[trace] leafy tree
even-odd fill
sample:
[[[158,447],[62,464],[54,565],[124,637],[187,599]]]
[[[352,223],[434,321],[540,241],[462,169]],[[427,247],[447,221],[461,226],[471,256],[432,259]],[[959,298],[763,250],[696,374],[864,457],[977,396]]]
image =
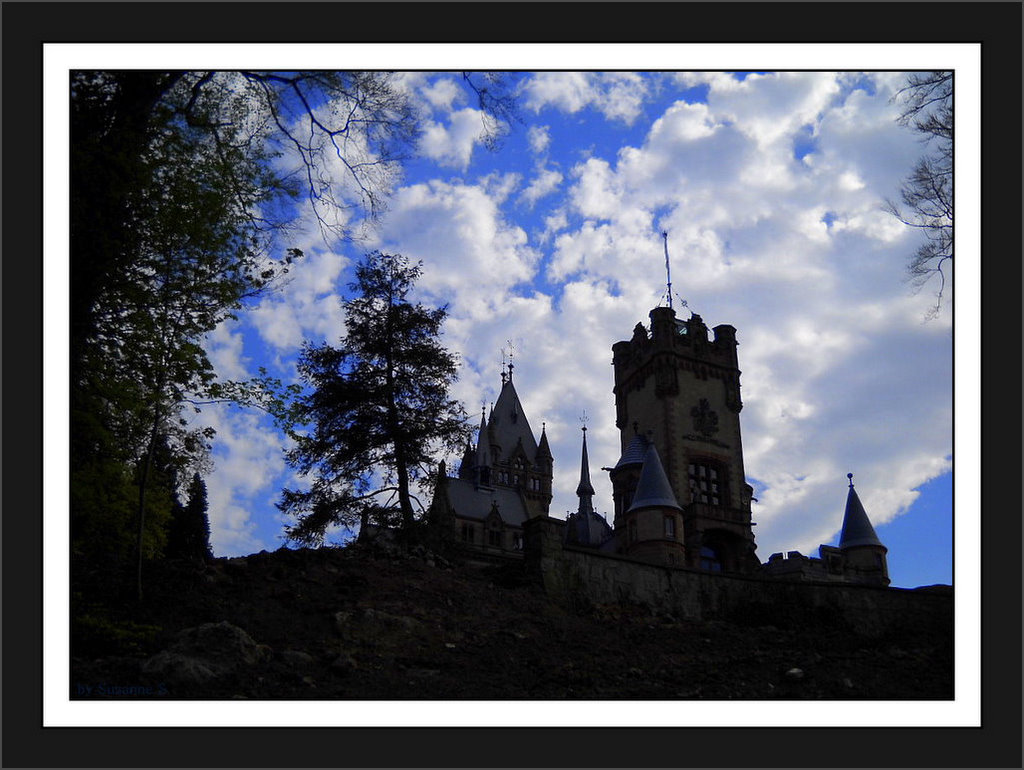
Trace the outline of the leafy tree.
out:
[[[427,482],[437,451],[453,452],[463,445],[470,432],[463,407],[447,394],[457,375],[457,357],[437,343],[447,308],[432,309],[411,301],[409,295],[421,273],[421,264],[411,265],[404,257],[373,252],[357,265],[352,297],[344,302],[345,334],[337,346],[306,344],[298,364],[301,379],[311,390],[299,400],[303,422],[311,426],[307,435],[295,435],[296,445],[287,454],[288,463],[302,475],[314,477],[309,490],[284,489],[278,508],[298,521],[287,529],[290,540],[305,544],[322,544],[328,527],[336,525],[364,530],[371,521],[380,524],[399,523],[405,533],[411,533],[418,513],[425,510],[411,490],[412,481]]]
[[[925,151],[902,186],[900,197],[902,206],[890,200],[886,202],[886,209],[905,224],[920,229],[926,238],[909,262],[908,271],[912,283],[919,288],[937,276],[939,283],[933,315],[940,311],[947,280],[945,268],[947,262],[952,262],[954,253],[953,226],[953,146],[954,124],[953,99],[953,73],[949,71],[911,72],[904,87],[893,97],[902,105],[898,121],[923,135]]]
[[[185,409],[211,400],[230,399],[274,409],[282,400],[264,391],[270,380],[264,376],[245,383],[218,383],[201,343],[205,335],[255,297],[273,288],[302,252],[281,247],[304,200],[326,237],[349,238],[355,223],[378,215],[414,142],[417,126],[410,95],[397,85],[394,74],[381,72],[228,72],[90,71],[71,74],[71,372],[72,462],[77,486],[72,493],[73,530],[79,538],[103,537],[87,525],[99,519],[123,521],[123,500],[118,495],[115,516],[92,509],[107,492],[135,483],[137,589],[141,592],[150,481],[158,439],[167,441],[182,468],[200,469],[207,457],[213,430],[192,426]],[[477,91],[481,106],[505,104],[494,87]],[[102,552],[124,544],[81,542],[75,553]]]

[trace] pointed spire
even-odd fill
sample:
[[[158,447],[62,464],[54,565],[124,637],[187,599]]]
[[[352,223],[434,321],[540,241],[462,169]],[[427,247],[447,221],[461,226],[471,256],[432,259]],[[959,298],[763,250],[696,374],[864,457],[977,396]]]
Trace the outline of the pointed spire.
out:
[[[681,509],[672,490],[654,444],[650,443],[646,451],[640,476],[631,506],[629,511],[645,508],[657,507]]]
[[[852,480],[853,474],[848,472],[849,489],[839,545],[840,550],[857,546],[878,546],[885,548],[878,538],[872,525],[854,488]]]
[[[588,451],[586,439],[586,425],[582,429],[583,434],[581,458],[580,481],[576,492],[579,497],[579,506],[577,512],[569,514],[567,522],[566,539],[569,543],[594,547],[599,546],[611,536],[611,531],[603,517],[594,511],[592,499],[595,492],[590,477]]]
[[[490,467],[491,463],[490,456],[487,422],[482,408],[481,421],[478,436],[475,467],[476,471],[477,484],[488,485],[490,481]]]
[[[576,492],[580,499],[580,512],[589,512],[593,510],[592,502],[592,498],[595,493],[590,477],[587,444],[586,439],[586,426],[584,425],[582,429],[583,434],[581,462],[580,479]]]
[[[475,453],[471,441],[467,439],[465,449],[459,467],[458,473],[459,477],[464,479],[473,477],[473,470],[475,463]]]
[[[550,449],[548,440],[546,434],[546,422],[542,422],[542,435],[538,447],[536,458],[552,459],[552,455]]]

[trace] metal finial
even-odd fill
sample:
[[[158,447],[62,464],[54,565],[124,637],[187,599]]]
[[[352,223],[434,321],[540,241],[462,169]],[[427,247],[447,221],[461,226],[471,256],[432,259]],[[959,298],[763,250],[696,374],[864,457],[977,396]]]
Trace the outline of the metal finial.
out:
[[[508,348],[508,379],[511,381],[514,367],[513,359],[514,353],[514,346],[511,340],[507,340]]]
[[[582,415],[579,419],[582,425],[581,430],[585,433],[587,430],[586,424],[588,419],[585,409]]]
[[[850,488],[854,488],[852,487],[854,486],[852,481],[853,475],[852,473],[848,473],[847,476],[849,480],[849,484]]]

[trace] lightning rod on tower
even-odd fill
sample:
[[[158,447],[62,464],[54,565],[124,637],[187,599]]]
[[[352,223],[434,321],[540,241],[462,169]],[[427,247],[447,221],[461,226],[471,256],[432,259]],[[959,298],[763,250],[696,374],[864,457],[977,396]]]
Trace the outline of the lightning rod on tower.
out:
[[[672,308],[672,288],[670,270],[669,255],[667,245],[667,231],[663,231],[662,235],[664,240],[665,260],[667,279],[667,284],[668,302],[669,308]]]

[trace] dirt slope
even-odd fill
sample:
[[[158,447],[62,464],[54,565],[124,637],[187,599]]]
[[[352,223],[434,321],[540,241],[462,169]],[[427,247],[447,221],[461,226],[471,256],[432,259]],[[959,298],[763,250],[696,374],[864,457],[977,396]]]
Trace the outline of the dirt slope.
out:
[[[844,628],[784,628],[714,622],[691,623],[633,606],[592,607],[576,612],[550,604],[536,587],[523,584],[516,570],[458,566],[420,550],[418,557],[359,548],[264,552],[242,559],[217,559],[201,572],[174,564],[154,565],[147,574],[150,587],[145,604],[120,615],[95,611],[84,623],[74,623],[71,697],[307,699],[939,699],[952,697],[952,639],[910,635],[867,640]]]

